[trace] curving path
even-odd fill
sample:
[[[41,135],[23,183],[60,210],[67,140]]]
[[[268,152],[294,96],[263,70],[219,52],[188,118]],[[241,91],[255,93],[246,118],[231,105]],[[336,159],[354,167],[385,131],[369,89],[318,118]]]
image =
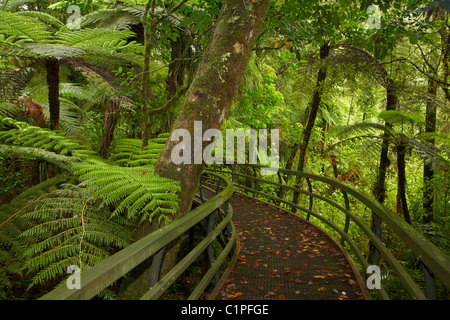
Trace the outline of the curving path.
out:
[[[338,245],[319,229],[308,222],[293,215],[277,207],[236,192],[231,199],[234,214],[233,219],[237,229],[240,240],[240,250],[237,260],[220,290],[216,295],[216,299],[231,300],[235,299],[256,300],[268,299],[287,300],[318,300],[325,299],[330,300],[364,299],[363,291],[349,261]]]

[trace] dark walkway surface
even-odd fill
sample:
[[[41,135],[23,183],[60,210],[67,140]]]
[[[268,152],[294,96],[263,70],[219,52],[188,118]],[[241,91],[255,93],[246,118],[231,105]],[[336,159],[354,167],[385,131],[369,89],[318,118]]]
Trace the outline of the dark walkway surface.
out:
[[[235,299],[250,299],[259,300],[264,299],[299,300],[306,299],[310,300],[335,299],[363,299],[362,291],[346,258],[338,246],[321,231],[310,224],[278,208],[237,193],[231,198],[234,214],[234,220],[240,239],[240,250],[239,257],[216,299],[230,300]]]

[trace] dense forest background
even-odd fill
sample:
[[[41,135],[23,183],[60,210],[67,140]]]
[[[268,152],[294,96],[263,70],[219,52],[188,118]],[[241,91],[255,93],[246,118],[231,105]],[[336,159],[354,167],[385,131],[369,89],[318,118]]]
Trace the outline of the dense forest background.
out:
[[[199,85],[206,60],[215,58],[217,77],[206,80],[218,87],[231,88],[217,104],[229,103],[219,129],[280,129],[280,167],[336,178],[368,194],[395,212],[444,251],[449,251],[450,169],[449,155],[450,49],[449,1],[423,1],[273,0],[244,0],[256,5],[268,3],[267,13],[253,12],[263,20],[258,35],[246,34],[254,42],[242,64],[242,80],[232,84],[226,65],[228,55],[213,57],[223,49],[212,33],[221,26],[219,14],[227,1],[217,0],[34,1],[0,0],[0,299],[35,298],[54,287],[64,276],[63,267],[75,264],[84,268],[89,267],[175,217],[180,207],[177,191],[183,190],[183,181],[155,173],[158,157],[169,135],[185,115],[181,107],[192,100],[188,90]],[[392,237],[397,258],[414,270],[418,262]],[[244,19],[243,14],[235,13],[226,21],[231,25]],[[120,294],[112,290],[104,292],[104,298],[120,298]],[[245,36],[236,31],[227,41],[241,41]],[[294,186],[304,183],[292,178],[285,183]],[[285,194],[295,202],[302,201],[297,194]],[[213,108],[199,110],[213,116]],[[239,27],[246,31],[247,23]]]

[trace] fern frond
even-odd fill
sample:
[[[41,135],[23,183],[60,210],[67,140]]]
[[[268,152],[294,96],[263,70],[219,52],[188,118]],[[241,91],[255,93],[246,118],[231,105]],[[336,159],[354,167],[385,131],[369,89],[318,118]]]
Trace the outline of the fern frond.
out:
[[[450,170],[449,150],[440,149],[431,144],[427,142],[423,142],[417,139],[409,137],[403,136],[403,140],[421,157],[435,166],[441,170],[448,173]]]
[[[40,21],[42,21],[55,27],[59,29],[65,26],[65,24],[58,19],[51,15],[47,13],[40,11],[20,11],[16,13],[16,15],[21,16],[33,17],[34,18]]]
[[[0,156],[7,158],[15,157],[18,158],[22,158],[30,160],[36,160],[34,159],[44,160],[57,166],[65,170],[70,170],[69,164],[74,160],[68,157],[44,150],[36,148],[24,147],[19,147],[4,145],[0,145]]]
[[[115,251],[128,245],[131,240],[131,232],[125,227],[110,219],[108,214],[99,207],[100,203],[92,199],[89,191],[85,188],[68,184],[62,189],[55,191],[53,195],[39,201],[34,208],[22,216],[35,222],[35,226],[21,233],[21,237],[33,237],[36,241],[30,245],[28,249],[23,252],[23,257],[27,257],[23,269],[35,274],[30,284],[33,285],[61,277],[68,266],[73,265],[84,266],[88,264],[92,266],[107,257]]]
[[[101,9],[94,12],[89,13],[81,17],[81,27],[84,28],[94,27],[99,28],[106,28],[116,30],[120,30],[129,29],[132,25],[140,23],[140,17],[139,17],[119,8],[113,9]]]
[[[359,123],[347,126],[343,126],[334,128],[329,130],[329,132],[336,135],[336,136],[345,137],[349,136],[350,134],[361,135],[366,135],[371,134],[373,135],[385,132],[392,136],[395,136],[395,132],[392,128],[381,125],[383,124],[365,122],[363,123]]]
[[[63,59],[71,57],[78,57],[86,54],[85,50],[81,48],[67,46],[50,43],[25,43],[21,46],[26,49],[30,52],[37,56],[46,57],[55,57],[59,59]]]
[[[86,29],[64,32],[66,31],[61,31],[55,34],[56,38],[57,38],[56,43],[61,45],[80,48],[94,48],[98,46],[102,46],[113,43],[119,46],[123,46],[127,38],[130,38],[134,36],[134,33],[126,30],[120,31],[103,28],[97,29]]]
[[[4,267],[7,272],[14,274],[20,274],[23,264],[22,256],[31,243],[35,242],[34,237],[27,237],[19,236],[27,229],[33,228],[36,225],[20,213],[28,207],[34,207],[36,200],[41,199],[60,184],[67,181],[67,177],[63,175],[59,175],[28,189],[20,194],[9,203],[0,206],[0,265]],[[29,203],[24,208],[22,203]]]
[[[31,17],[9,13],[0,11],[0,33],[4,34],[18,37],[26,42],[39,43],[48,43],[52,41],[53,37],[52,33],[48,29],[47,25],[45,23]]]
[[[112,152],[111,156],[116,164],[132,167],[130,166],[144,166],[148,165],[151,167],[155,164],[160,153],[167,139],[163,136],[158,138],[150,139],[148,145],[142,151],[141,146],[141,141],[137,139],[120,139],[116,141],[116,146]]]
[[[127,209],[127,217],[132,218],[148,211],[152,212],[157,210],[159,207],[175,209],[178,205],[177,199],[175,193],[180,191],[179,184],[174,181],[160,177],[145,167],[131,167],[107,166],[90,165],[78,165],[74,166],[74,173],[79,176],[83,186],[92,191],[95,196],[101,197],[106,205],[113,205],[117,208],[113,211],[113,216],[121,214]],[[156,206],[147,206],[153,199],[157,199]]]
[[[0,11],[5,11],[12,12],[16,10],[21,6],[28,3],[33,3],[37,0],[5,0],[1,2],[0,7]]]
[[[56,154],[74,156],[80,158],[93,153],[89,146],[81,144],[78,138],[69,135],[67,132],[51,130],[30,125],[24,122],[17,121],[13,119],[0,116],[0,124],[7,126],[12,126],[16,128],[5,131],[0,131],[0,142],[12,146],[20,146],[34,148],[41,148],[46,151],[50,151]],[[40,154],[38,150],[35,150],[36,154]]]

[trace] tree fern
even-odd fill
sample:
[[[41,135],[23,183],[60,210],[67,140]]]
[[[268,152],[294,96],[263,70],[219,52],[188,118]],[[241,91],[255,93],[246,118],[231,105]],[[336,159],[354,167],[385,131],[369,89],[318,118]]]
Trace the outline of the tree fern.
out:
[[[48,26],[44,23],[32,17],[5,12],[0,11],[0,33],[3,34],[16,36],[20,39],[26,42],[35,43],[47,43],[51,42],[52,38],[52,33],[48,30]]]
[[[140,214],[140,222],[153,218],[160,213],[160,220],[169,221],[170,215],[175,214],[177,206],[177,197],[175,193],[179,190],[179,185],[171,180],[160,177],[147,167],[126,167],[97,165],[91,164],[85,165],[81,164],[74,166],[74,173],[79,176],[82,181],[82,185],[92,192],[94,196],[101,197],[104,201],[104,205],[116,207],[112,215],[119,215],[126,212],[126,218],[133,219]]]
[[[116,164],[124,166],[143,166],[154,165],[161,150],[166,140],[166,138],[160,136],[160,137],[154,139],[150,139],[148,145],[141,151],[141,141],[137,139],[121,139],[116,142],[116,146],[112,154],[112,158]]]
[[[17,146],[31,148],[27,153],[39,154],[40,151],[49,151],[53,153],[65,156],[75,156],[71,160],[79,159],[87,156],[91,156],[95,153],[86,145],[83,145],[79,139],[69,135],[68,133],[61,131],[52,131],[48,129],[30,125],[24,122],[17,121],[9,118],[0,117],[0,126],[13,126],[11,130],[0,131],[0,143],[12,146]],[[43,152],[41,152],[41,155],[48,155],[50,160],[51,154]]]
[[[117,8],[113,9],[101,9],[91,13],[89,13],[81,17],[81,27],[98,27],[111,29],[116,30],[120,30],[129,29],[132,25],[140,23],[140,16],[127,11],[122,8]],[[143,15],[143,13],[140,14]]]
[[[396,132],[395,129],[376,123],[360,123],[341,127],[329,130],[342,139],[331,148],[334,149],[343,144],[350,144],[359,143],[359,147],[364,147],[366,152],[374,156],[383,137],[377,133],[386,133],[395,145],[401,140],[405,143],[421,157],[428,160],[440,169],[446,172],[450,171],[450,162],[448,158],[448,147],[439,148],[431,144],[426,141],[427,135],[408,136],[401,132]],[[397,111],[379,113],[381,118],[392,123],[405,123],[413,121],[423,121],[418,117],[404,114]],[[441,141],[448,142],[448,139],[442,138],[442,135],[437,134],[436,136],[441,137]]]
[[[12,12],[16,10],[21,6],[25,4],[28,4],[36,2],[36,0],[5,0],[0,3],[0,11],[5,11]]]
[[[83,145],[79,139],[65,132],[45,129],[9,118],[0,117],[0,156],[5,158],[16,157],[27,159],[39,159],[59,165],[74,181],[48,193],[44,192],[39,198],[33,200],[24,207],[5,211],[0,217],[0,270],[8,273],[26,271],[31,277],[30,286],[63,279],[67,266],[76,265],[82,268],[90,267],[131,242],[131,232],[136,225],[145,221],[156,219],[161,223],[168,223],[177,210],[178,202],[179,183],[160,177],[153,172],[153,166],[167,138],[167,133],[152,140],[145,149],[141,150],[138,140],[129,139],[119,140],[113,157],[118,163],[110,162],[94,155],[88,145]]]
[[[131,232],[122,224],[110,219],[107,213],[99,208],[99,201],[92,198],[90,193],[83,187],[65,184],[65,188],[58,190],[51,196],[41,200],[34,208],[22,216],[38,224],[22,233],[20,237],[33,237],[36,241],[23,253],[26,258],[24,269],[34,274],[31,285],[44,282],[63,275],[68,266],[76,265],[83,269],[87,266],[92,266],[107,257],[113,252],[126,246],[131,240]]]
[[[51,191],[56,189],[58,185],[69,180],[67,176],[59,175],[28,189],[20,194],[9,203],[0,206],[0,270],[3,265],[4,270],[11,274],[22,274],[22,270],[23,262],[22,258],[25,251],[34,240],[33,238],[25,237],[19,237],[21,233],[35,225],[32,221],[23,217],[21,213],[28,208],[32,206],[38,201],[49,194]],[[27,202],[26,206],[22,205]]]

